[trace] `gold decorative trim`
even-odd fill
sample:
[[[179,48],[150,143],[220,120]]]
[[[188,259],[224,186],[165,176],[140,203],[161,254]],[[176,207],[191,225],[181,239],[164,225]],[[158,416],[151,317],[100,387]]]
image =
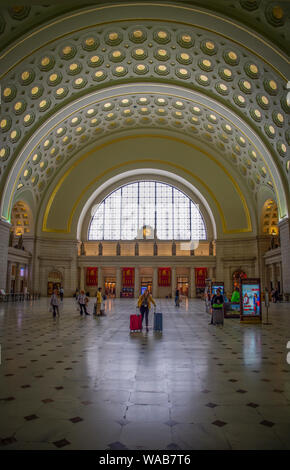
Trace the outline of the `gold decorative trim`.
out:
[[[59,181],[50,197],[44,213],[42,228],[44,232],[70,233],[72,221],[77,206],[84,195],[90,187],[110,172],[130,164],[139,163],[156,163],[164,164],[183,171],[199,182],[206,190],[210,195],[215,203],[221,218],[222,224],[223,232],[227,234],[251,232],[252,228],[251,220],[248,207],[244,197],[238,185],[227,170],[223,166],[223,165],[212,157],[209,153],[197,146],[178,138],[172,136],[149,134],[143,134],[139,135],[124,136],[99,145],[87,152],[75,162],[73,164],[65,173]],[[74,205],[71,212],[66,229],[49,229],[47,226],[47,221],[50,210],[56,195],[65,180],[74,168],[87,158],[94,152],[102,149],[110,145],[118,142],[146,137],[155,138],[161,138],[170,140],[184,144],[201,152],[217,164],[226,174],[234,186],[241,200],[245,212],[247,223],[247,228],[231,230],[227,229],[224,215],[220,205],[211,189],[194,173],[181,166],[168,161],[149,159],[134,160],[121,163],[105,171],[91,181],[83,190]]]
[[[158,6],[175,8],[189,11],[195,13],[199,13],[222,21],[231,25],[240,30],[245,32],[256,40],[262,43],[272,50],[276,54],[282,58],[289,65],[290,61],[278,50],[259,36],[246,28],[232,21],[212,13],[203,11],[196,8],[192,8],[178,5],[151,3],[141,3],[136,3],[122,4],[122,7],[143,6]],[[212,32],[246,49],[266,63],[282,78],[287,82],[288,78],[270,62],[258,53],[254,51],[240,42],[227,35],[210,28],[192,23],[166,19],[165,22],[179,24],[199,28],[206,31]],[[111,8],[121,7],[119,5],[105,5],[107,6],[92,8],[85,11],[78,12],[60,19],[53,22],[40,28],[18,42],[0,56],[0,61],[17,47],[28,39],[36,35],[40,32],[46,30],[52,26],[63,22],[67,20],[81,15]],[[76,29],[62,35],[58,36],[39,47],[34,49],[28,54],[13,64],[4,74],[0,75],[0,79],[6,76],[6,74],[25,59],[42,48],[55,41],[76,32],[82,31],[93,27],[121,22],[126,22],[140,21],[142,18],[126,18],[115,20],[102,22]],[[144,18],[143,16],[142,21],[161,21],[155,18]]]

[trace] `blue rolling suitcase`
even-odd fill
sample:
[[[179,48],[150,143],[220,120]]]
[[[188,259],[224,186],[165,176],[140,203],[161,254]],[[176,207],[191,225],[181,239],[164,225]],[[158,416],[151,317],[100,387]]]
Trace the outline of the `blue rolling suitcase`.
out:
[[[156,313],[155,311],[154,316],[154,331],[162,332],[163,328],[163,318],[162,313]]]

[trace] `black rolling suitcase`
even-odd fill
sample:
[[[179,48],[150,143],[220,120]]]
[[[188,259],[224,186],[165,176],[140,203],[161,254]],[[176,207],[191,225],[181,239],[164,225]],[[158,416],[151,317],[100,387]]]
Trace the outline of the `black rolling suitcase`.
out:
[[[163,331],[163,317],[162,313],[160,313],[154,312],[154,331],[161,332]]]

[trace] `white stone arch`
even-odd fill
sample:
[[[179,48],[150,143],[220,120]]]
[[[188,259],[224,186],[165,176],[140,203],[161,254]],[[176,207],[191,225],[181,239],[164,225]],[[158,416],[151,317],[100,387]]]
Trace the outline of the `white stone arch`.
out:
[[[185,99],[194,99],[196,98],[206,106],[213,108],[222,115],[227,117],[241,129],[243,133],[249,137],[263,157],[275,182],[275,191],[279,200],[279,214],[281,218],[288,215],[288,198],[285,186],[285,182],[281,176],[277,167],[264,143],[260,139],[244,121],[226,107],[220,104],[208,97],[197,92],[179,87],[143,83],[144,84],[123,85],[118,88],[118,92],[125,96],[128,93],[136,93],[139,89],[145,92],[163,92],[165,87],[167,93],[172,93]],[[27,143],[22,150],[20,157],[14,163],[11,170],[9,179],[7,179],[1,205],[1,212],[4,219],[9,213],[9,207],[11,207],[11,199],[13,194],[15,181],[25,162],[32,153],[39,140],[48,133],[50,129],[55,128],[64,117],[69,115],[83,105],[87,105],[96,98],[96,93],[102,99],[112,97],[116,91],[114,87],[106,89],[87,95],[76,102],[69,105],[64,109],[55,114],[52,118],[41,127]]]

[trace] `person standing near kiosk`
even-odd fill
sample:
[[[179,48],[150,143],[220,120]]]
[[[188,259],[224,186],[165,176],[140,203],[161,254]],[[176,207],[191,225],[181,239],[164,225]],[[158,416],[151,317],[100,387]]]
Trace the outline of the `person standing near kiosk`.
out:
[[[218,288],[215,295],[212,298],[211,302],[212,310],[211,321],[209,324],[217,325],[218,324],[224,324],[224,312],[223,310],[224,298],[221,292],[220,288]]]

